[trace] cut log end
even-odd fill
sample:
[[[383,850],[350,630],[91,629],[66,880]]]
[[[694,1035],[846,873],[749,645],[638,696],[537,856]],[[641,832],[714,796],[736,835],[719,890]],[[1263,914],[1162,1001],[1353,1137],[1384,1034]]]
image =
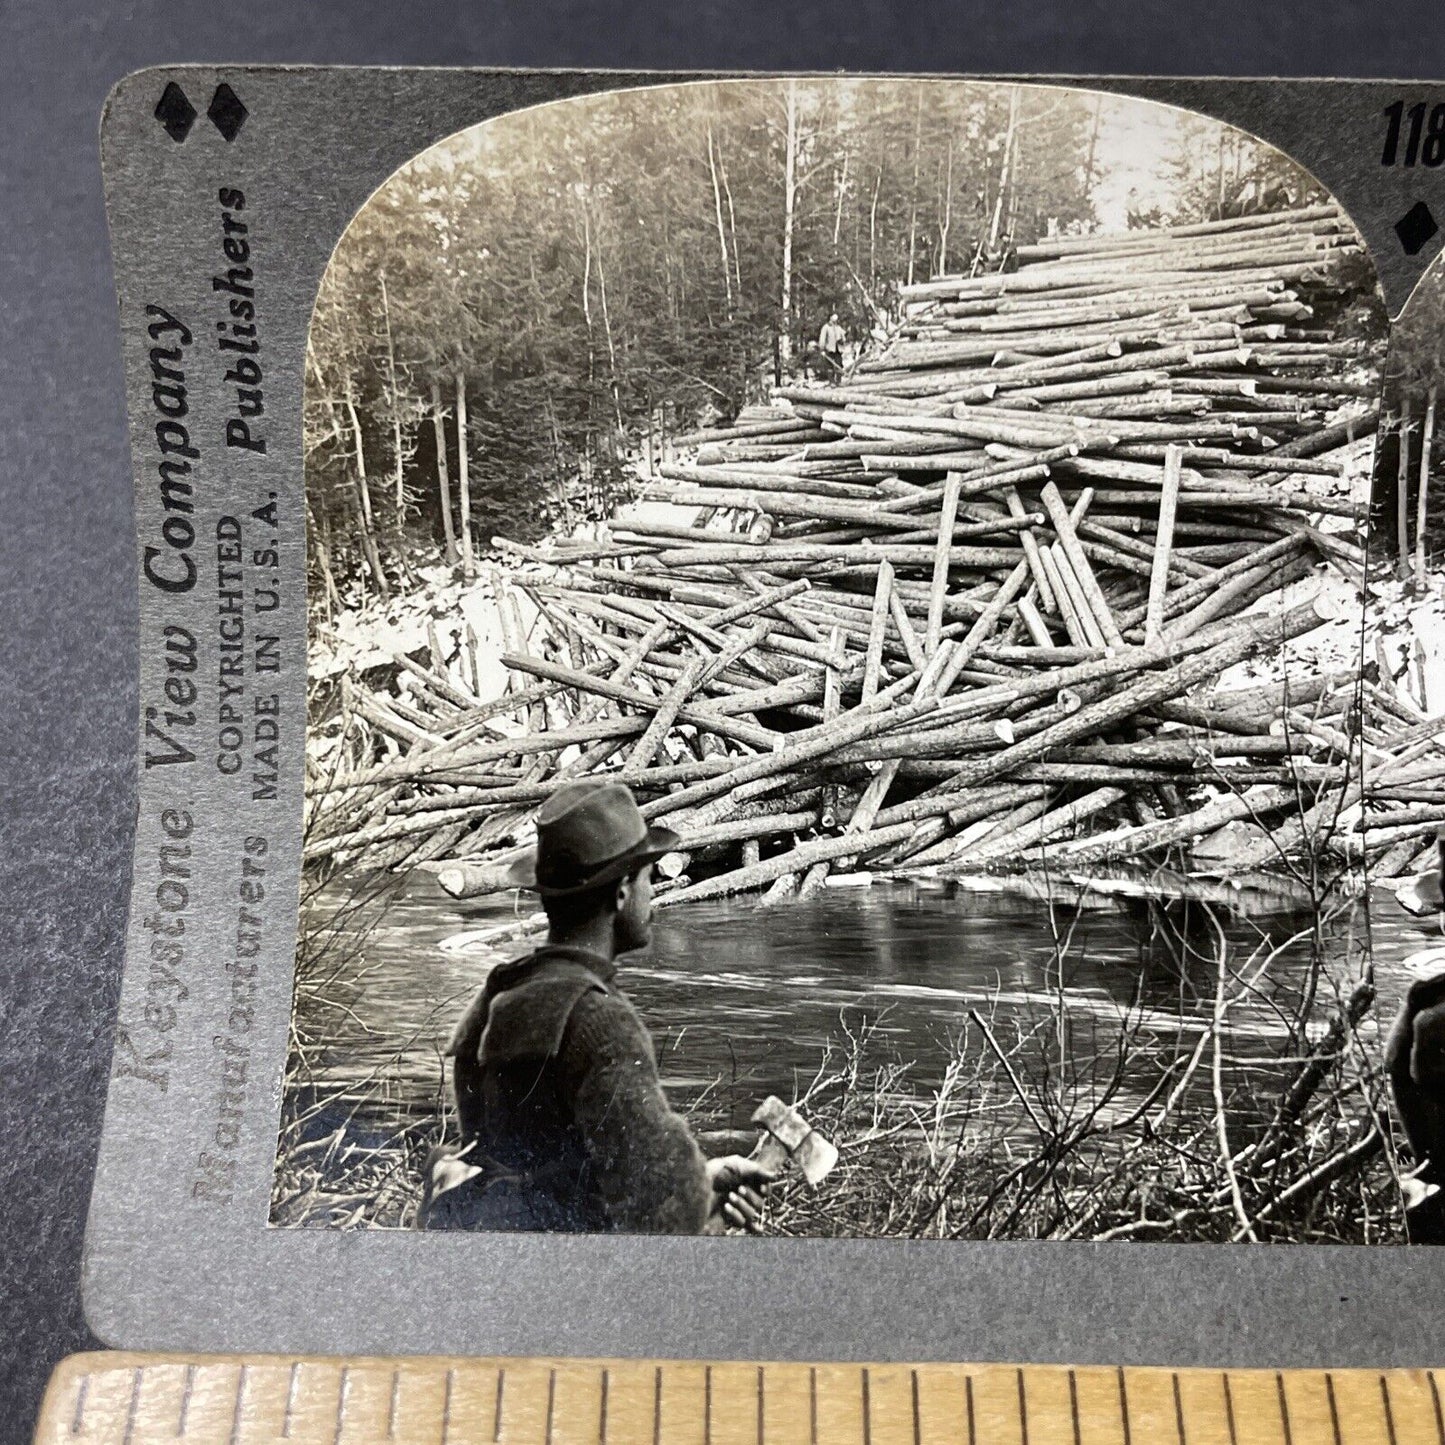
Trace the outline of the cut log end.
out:
[[[438,886],[451,897],[460,899],[479,897],[514,889],[518,886],[511,876],[509,867],[460,862],[453,862],[439,868],[435,875]]]

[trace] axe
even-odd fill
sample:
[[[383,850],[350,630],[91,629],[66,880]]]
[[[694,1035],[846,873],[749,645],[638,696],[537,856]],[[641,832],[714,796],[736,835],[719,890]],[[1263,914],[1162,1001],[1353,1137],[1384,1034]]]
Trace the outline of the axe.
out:
[[[767,1096],[751,1118],[764,1131],[750,1158],[777,1172],[790,1160],[796,1162],[807,1182],[814,1187],[823,1180],[838,1162],[838,1149],[808,1123],[796,1106],[784,1104],[777,1096]]]

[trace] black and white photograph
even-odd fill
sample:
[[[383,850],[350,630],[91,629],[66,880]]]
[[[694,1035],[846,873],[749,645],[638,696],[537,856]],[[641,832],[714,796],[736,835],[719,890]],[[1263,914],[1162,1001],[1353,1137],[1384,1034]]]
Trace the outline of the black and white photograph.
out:
[[[1371,256],[1348,213],[1306,169],[1252,135],[1192,111],[1075,85],[828,77],[696,82],[607,91],[501,115],[422,151],[375,190],[337,243],[315,303],[304,367],[308,649],[304,846],[294,1005],[270,1215],[274,1227],[994,1240],[1384,1244],[1445,1242],[1445,843],[1445,415],[1441,415],[1445,273],[1437,261],[1392,332]]]

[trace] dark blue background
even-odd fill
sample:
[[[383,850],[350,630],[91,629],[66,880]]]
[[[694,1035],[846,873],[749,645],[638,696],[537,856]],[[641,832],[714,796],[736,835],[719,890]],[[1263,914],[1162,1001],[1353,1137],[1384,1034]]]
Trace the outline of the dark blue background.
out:
[[[670,3],[334,3],[263,0],[228,5],[68,0],[0,0],[0,846],[0,1442],[28,1440],[45,1376],[63,1354],[93,1345],[81,1317],[77,1289],[82,1231],[102,1106],[122,948],[134,799],[135,635],[134,541],[118,347],[98,159],[98,114],[111,83],[139,66],[188,61],[874,70],[1445,78],[1445,7],[1432,0],[1386,6],[1246,0],[1215,4],[993,3]]]

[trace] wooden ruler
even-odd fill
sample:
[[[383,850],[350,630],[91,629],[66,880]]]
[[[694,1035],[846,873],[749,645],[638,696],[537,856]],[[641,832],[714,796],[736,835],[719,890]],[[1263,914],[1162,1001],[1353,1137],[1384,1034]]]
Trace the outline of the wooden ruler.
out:
[[[38,1427],[36,1445],[179,1441],[197,1445],[242,1445],[283,1441],[306,1445],[396,1442],[401,1445],[760,1445],[942,1445],[1315,1445],[1445,1445],[1444,1384],[1429,1370],[1283,1371],[928,1364],[776,1364],[544,1359],[177,1357],[114,1352],[72,1356],[53,1375]]]

